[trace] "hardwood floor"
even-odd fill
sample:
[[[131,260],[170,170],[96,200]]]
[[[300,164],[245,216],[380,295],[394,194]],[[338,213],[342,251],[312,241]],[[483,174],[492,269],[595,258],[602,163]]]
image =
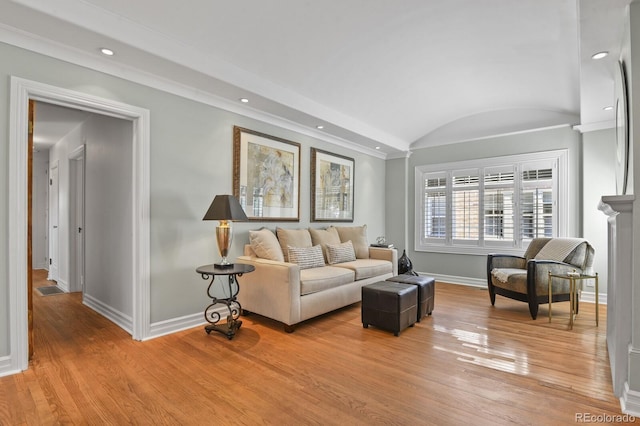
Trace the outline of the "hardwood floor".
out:
[[[578,416],[621,415],[619,401],[613,396],[605,341],[606,309],[601,309],[600,326],[595,326],[593,304],[583,303],[573,330],[568,330],[568,303],[554,303],[554,321],[548,324],[546,306],[542,306],[537,321],[530,318],[526,304],[497,296],[496,307],[491,307],[487,290],[437,283],[434,315],[394,337],[392,333],[361,326],[359,303],[302,324],[291,334],[283,333],[282,325],[257,315],[244,316],[242,328],[231,342],[218,333],[208,335],[199,327],[145,342],[134,342],[128,334],[81,303],[80,293],[42,297],[34,292],[35,356],[27,372],[0,379],[0,425],[98,424],[276,424],[280,425],[319,424],[477,425],[514,424],[576,424]],[[34,288],[45,284],[43,273],[35,271]]]

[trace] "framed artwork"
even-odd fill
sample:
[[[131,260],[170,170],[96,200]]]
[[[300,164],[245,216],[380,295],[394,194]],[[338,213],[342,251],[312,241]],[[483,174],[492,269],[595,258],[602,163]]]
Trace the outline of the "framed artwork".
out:
[[[233,146],[233,189],[234,195],[239,201],[250,221],[299,221],[300,152],[300,144],[280,138],[239,127],[234,125]]]
[[[336,222],[340,221],[347,222],[354,222],[354,180],[355,166],[354,159],[313,148],[311,148],[311,220],[316,222],[327,221]]]

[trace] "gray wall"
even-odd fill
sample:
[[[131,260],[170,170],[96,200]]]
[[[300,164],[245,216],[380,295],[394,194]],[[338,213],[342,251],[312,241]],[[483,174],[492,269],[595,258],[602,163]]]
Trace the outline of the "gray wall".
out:
[[[597,208],[602,195],[615,195],[616,191],[615,164],[616,147],[615,136],[615,129],[606,129],[582,134],[583,144],[583,171],[582,175],[583,189],[583,206],[582,210],[583,224],[583,235],[596,249],[596,254],[594,260],[594,269],[599,275],[600,280],[599,293],[606,294],[606,284],[608,280],[608,259],[607,252],[608,236],[606,216]],[[592,287],[592,282],[588,282],[587,286]],[[587,291],[595,291],[591,287]]]
[[[109,307],[122,315],[131,318],[133,314],[133,305],[131,287],[134,254],[131,243],[133,210],[132,201],[132,147],[133,127],[130,121],[99,115],[92,115],[83,125],[83,135],[82,139],[85,143],[85,183],[85,295]]]
[[[195,272],[195,267],[216,261],[218,257],[214,234],[215,222],[202,222],[202,217],[214,196],[232,192],[232,129],[237,125],[301,143],[301,172],[300,223],[237,223],[231,259],[240,254],[243,246],[248,240],[248,230],[266,226],[274,230],[276,225],[290,228],[328,226],[328,224],[310,224],[310,148],[314,147],[355,158],[355,224],[367,224],[369,241],[385,232],[385,160],[374,157],[253,119],[204,104],[8,45],[0,43],[0,79],[5,82],[0,87],[0,100],[5,106],[9,105],[9,80],[11,75],[134,105],[151,110],[150,186],[151,190],[151,323],[201,312],[207,304],[204,281]],[[9,354],[7,249],[8,245],[8,165],[9,111],[6,107],[0,114],[0,170],[0,224],[0,274],[0,357]]]
[[[409,198],[407,204],[409,213],[407,219],[408,239],[404,245],[416,271],[450,279],[456,282],[481,285],[486,279],[486,255],[462,255],[420,251],[414,251],[415,233],[415,185],[413,177],[416,166],[544,151],[565,148],[569,150],[569,235],[574,236],[581,236],[581,143],[580,134],[568,127],[557,128],[467,142],[420,149],[416,149],[406,163],[407,172],[411,178],[406,180]],[[401,170],[406,164],[401,160],[389,160],[387,164],[387,173],[393,180],[387,186],[399,188],[402,183],[404,174]],[[388,232],[390,241],[404,241],[398,226],[388,223]],[[389,216],[390,222],[400,220],[399,215]],[[606,253],[606,246],[595,248],[602,253]],[[389,197],[398,198],[398,194],[390,192]]]

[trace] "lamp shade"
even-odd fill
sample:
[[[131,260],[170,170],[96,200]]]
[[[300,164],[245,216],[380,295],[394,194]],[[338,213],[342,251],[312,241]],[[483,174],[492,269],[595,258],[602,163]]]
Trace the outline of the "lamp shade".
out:
[[[231,195],[216,195],[209,208],[203,218],[203,220],[214,220],[237,221],[247,221],[248,219],[242,207],[236,198]]]

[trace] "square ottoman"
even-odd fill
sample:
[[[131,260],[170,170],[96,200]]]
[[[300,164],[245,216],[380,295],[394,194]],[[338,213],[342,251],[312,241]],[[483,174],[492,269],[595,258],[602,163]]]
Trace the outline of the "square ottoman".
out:
[[[418,287],[418,303],[417,322],[420,322],[423,317],[432,313],[434,306],[435,282],[435,278],[424,276],[418,276],[407,274],[401,274],[387,279],[387,281],[414,285]]]
[[[393,332],[395,336],[399,336],[399,332],[410,326],[414,325],[417,319],[417,286],[411,284],[407,284],[385,281],[374,283],[362,287],[362,298],[361,311],[363,327],[366,328],[370,325]]]

